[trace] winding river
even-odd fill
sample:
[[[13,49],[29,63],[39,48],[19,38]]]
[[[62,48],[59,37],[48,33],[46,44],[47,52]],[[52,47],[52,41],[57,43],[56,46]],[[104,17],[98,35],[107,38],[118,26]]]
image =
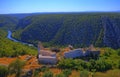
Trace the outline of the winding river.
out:
[[[26,43],[18,40],[12,37],[12,33],[9,29],[8,32],[7,38],[15,42],[19,42],[23,44],[25,44],[29,46],[33,46],[33,44]]]

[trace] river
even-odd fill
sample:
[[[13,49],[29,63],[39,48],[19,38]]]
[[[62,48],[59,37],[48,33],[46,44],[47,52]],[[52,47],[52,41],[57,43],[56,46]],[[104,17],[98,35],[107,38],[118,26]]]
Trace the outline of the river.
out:
[[[24,42],[18,40],[12,37],[12,33],[9,29],[8,32],[7,38],[15,42],[21,42],[19,43],[25,44],[29,46],[33,46],[33,44],[31,44]]]

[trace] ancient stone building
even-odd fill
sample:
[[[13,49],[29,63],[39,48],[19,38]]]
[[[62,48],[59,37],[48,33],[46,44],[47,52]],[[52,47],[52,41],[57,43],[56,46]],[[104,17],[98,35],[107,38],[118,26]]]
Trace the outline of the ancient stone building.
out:
[[[50,52],[52,51],[45,50],[40,41],[38,44],[38,61],[43,64],[56,64],[57,63],[57,59],[56,54],[55,52]]]

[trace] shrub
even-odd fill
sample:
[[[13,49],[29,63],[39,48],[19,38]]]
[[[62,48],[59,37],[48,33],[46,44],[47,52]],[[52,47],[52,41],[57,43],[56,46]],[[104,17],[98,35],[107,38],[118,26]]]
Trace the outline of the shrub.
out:
[[[70,73],[71,75],[71,70],[70,69],[67,69],[63,70],[63,75],[64,73],[65,77],[69,77]]]
[[[8,68],[4,66],[0,66],[0,77],[7,77],[8,73]]]
[[[62,73],[58,74],[57,73],[55,77],[67,77]]]
[[[39,73],[40,71],[39,70],[35,70],[33,76],[35,77],[39,77]]]
[[[84,70],[80,72],[80,77],[89,77],[89,72],[85,70]]]
[[[18,59],[17,59],[11,63],[8,68],[9,68],[10,74],[14,74],[12,73],[16,74],[16,77],[20,77],[20,75],[22,71],[22,67],[24,66],[24,62]]]
[[[53,73],[50,71],[46,71],[43,75],[43,77],[53,77]]]
[[[118,56],[120,56],[120,49],[117,50]]]
[[[50,69],[45,66],[44,66],[40,68],[41,73],[42,72],[49,71],[49,70]]]

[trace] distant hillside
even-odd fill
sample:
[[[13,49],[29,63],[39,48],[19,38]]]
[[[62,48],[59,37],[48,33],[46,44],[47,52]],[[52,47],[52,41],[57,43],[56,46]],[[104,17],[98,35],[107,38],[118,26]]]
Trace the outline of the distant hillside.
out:
[[[40,13],[19,13],[15,14],[6,14],[9,16],[15,17],[19,19],[25,18],[25,17],[34,15],[38,15]]]
[[[18,23],[18,19],[15,17],[10,16],[6,15],[0,15],[0,28],[5,29],[9,29],[14,30],[16,27]]]
[[[20,19],[16,27],[16,31],[14,32],[13,36],[18,39],[26,42],[30,42],[36,44],[37,44],[38,41],[41,41],[48,45],[62,45],[62,46],[70,44],[76,46],[83,47],[93,44],[96,46],[102,47],[106,46],[114,48],[119,48],[120,46],[120,13],[72,13],[65,13],[61,14],[45,14],[30,16]]]
[[[38,12],[34,13],[20,13],[8,14],[4,14],[2,15],[6,15],[18,18],[19,19],[25,18],[25,17],[37,15],[48,14],[56,14],[58,13],[48,12],[43,12],[39,13],[41,12]],[[63,14],[64,12],[59,12]],[[67,12],[65,12],[65,13],[66,13]]]

